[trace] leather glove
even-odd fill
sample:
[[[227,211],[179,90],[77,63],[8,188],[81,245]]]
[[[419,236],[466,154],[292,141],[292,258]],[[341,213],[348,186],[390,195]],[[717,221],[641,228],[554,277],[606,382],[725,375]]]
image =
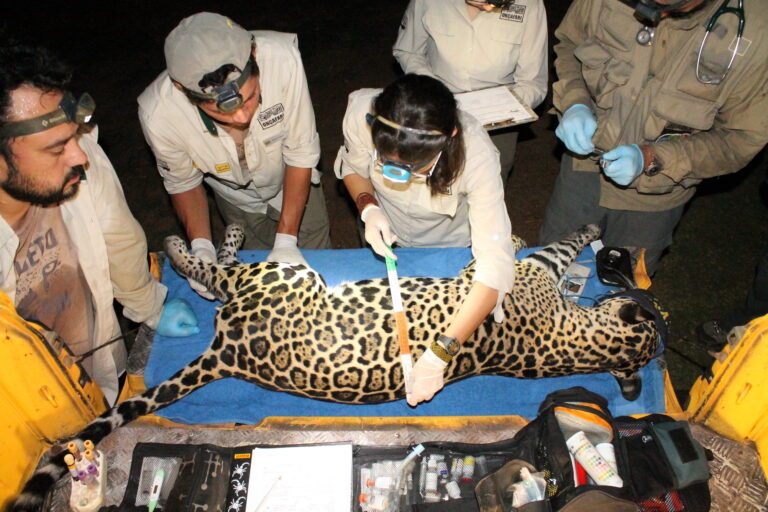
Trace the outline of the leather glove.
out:
[[[560,122],[555,131],[556,135],[566,146],[572,152],[582,155],[588,155],[594,151],[594,146],[592,139],[597,127],[597,122],[595,117],[590,108],[582,104],[575,104],[565,111]]]
[[[215,264],[217,261],[215,248],[210,240],[203,238],[196,238],[191,243],[191,249],[190,253],[195,256],[206,262]],[[207,289],[205,286],[191,278],[187,278],[189,284],[192,289],[202,297],[209,300],[213,300],[216,298]]]
[[[275,239],[272,251],[268,254],[266,261],[271,262],[275,262],[308,265],[297,246],[297,237],[292,235],[281,233],[277,233]]]
[[[606,176],[619,185],[626,186],[630,184],[636,177],[642,173],[644,166],[644,160],[642,151],[637,144],[619,146],[604,154],[601,161],[604,172]]]
[[[188,303],[184,300],[179,298],[169,300],[164,306],[156,330],[158,334],[168,337],[184,337],[199,334],[198,319]]]
[[[444,370],[447,366],[447,363],[441,359],[429,348],[428,348],[417,361],[413,368],[412,375],[411,393],[406,395],[407,403],[412,406],[416,406],[419,402],[430,400],[444,385]]]
[[[392,234],[389,221],[386,216],[379,207],[374,205],[366,207],[361,214],[361,218],[365,225],[365,239],[371,246],[375,253],[383,257],[387,256],[393,259],[397,259],[393,252],[389,247],[396,241],[396,236]]]

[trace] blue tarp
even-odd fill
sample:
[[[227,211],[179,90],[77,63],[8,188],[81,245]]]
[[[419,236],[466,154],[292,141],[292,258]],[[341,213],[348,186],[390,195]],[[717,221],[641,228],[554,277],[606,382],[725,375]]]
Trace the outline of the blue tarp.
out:
[[[355,405],[331,403],[294,396],[287,393],[266,390],[248,382],[229,378],[210,383],[169,407],[158,411],[158,415],[181,423],[196,424],[229,423],[253,424],[268,416],[435,416],[518,415],[533,418],[541,401],[550,391],[575,386],[582,386],[606,397],[614,415],[665,411],[663,370],[655,359],[642,370],[643,389],[640,397],[632,403],[622,399],[616,380],[609,373],[528,380],[493,376],[476,376],[448,385],[430,401],[411,409],[404,400],[376,405]],[[162,279],[169,289],[169,298],[179,297],[187,300],[198,315],[201,331],[198,335],[186,338],[169,338],[156,335],[144,377],[147,387],[155,386],[169,377],[204,351],[213,337],[213,321],[217,304],[200,298],[166,262]],[[385,264],[367,249],[301,251],[309,264],[321,273],[329,287],[342,282],[386,276]],[[396,249],[399,276],[425,276],[438,277],[455,276],[471,258],[471,250],[462,248],[438,249],[406,249]],[[576,260],[592,270],[580,303],[592,306],[593,300],[610,291],[595,276],[593,251],[588,246]],[[238,258],[244,262],[263,261],[268,251],[241,251]],[[521,258],[536,249],[525,249],[517,256]]]

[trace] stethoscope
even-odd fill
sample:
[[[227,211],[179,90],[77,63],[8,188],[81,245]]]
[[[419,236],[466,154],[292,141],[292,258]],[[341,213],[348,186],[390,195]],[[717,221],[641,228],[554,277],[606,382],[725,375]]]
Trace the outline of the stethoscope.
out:
[[[743,0],[737,0],[737,7],[729,7],[730,0],[725,0],[710,18],[706,26],[705,33],[698,51],[695,71],[697,79],[704,84],[718,84],[723,81],[732,67],[739,50],[744,30],[745,20],[743,6]],[[719,76],[711,76],[705,73],[702,73],[700,67],[702,55],[709,35],[717,23],[720,16],[729,13],[736,15],[739,21],[737,31],[736,43],[733,50],[730,60],[724,72]],[[655,32],[655,27],[649,26],[643,26],[638,32],[636,36],[637,43],[644,46],[648,46],[652,44]]]

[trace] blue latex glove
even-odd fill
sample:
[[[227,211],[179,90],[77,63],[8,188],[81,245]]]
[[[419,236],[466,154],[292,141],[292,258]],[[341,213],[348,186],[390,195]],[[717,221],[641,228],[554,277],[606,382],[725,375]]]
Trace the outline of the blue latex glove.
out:
[[[597,127],[597,122],[595,117],[590,108],[582,104],[575,104],[565,111],[560,122],[555,131],[556,135],[566,146],[572,152],[582,155],[588,155],[594,151],[594,146],[592,139]]]
[[[628,186],[638,175],[642,173],[644,166],[644,160],[642,152],[637,144],[619,146],[605,153],[602,158],[601,163],[604,174],[620,186]]]
[[[198,319],[188,303],[184,299],[176,298],[170,300],[164,305],[156,331],[160,335],[168,337],[184,337],[199,334]]]

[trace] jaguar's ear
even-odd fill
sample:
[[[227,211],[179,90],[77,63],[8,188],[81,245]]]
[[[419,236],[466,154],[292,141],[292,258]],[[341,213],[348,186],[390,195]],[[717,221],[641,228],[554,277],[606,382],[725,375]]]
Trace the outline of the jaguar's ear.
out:
[[[628,302],[621,306],[618,313],[619,318],[623,321],[630,324],[635,324],[654,319],[654,315],[639,304],[635,302]]]

